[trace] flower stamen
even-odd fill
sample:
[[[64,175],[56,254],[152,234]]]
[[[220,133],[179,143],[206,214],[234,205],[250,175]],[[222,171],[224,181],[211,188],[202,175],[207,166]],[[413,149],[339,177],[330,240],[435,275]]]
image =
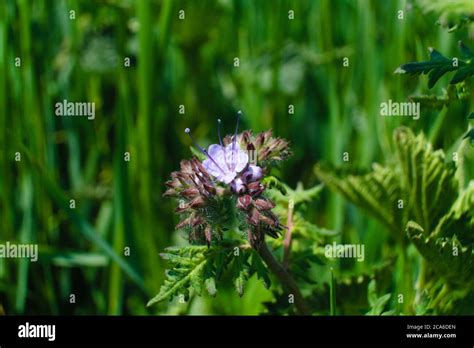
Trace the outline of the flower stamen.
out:
[[[223,144],[221,136],[220,127],[221,123],[221,119],[219,119],[217,120],[218,124],[218,137],[220,145],[223,146]]]
[[[207,150],[198,145],[191,133],[190,129],[186,127],[185,131],[190,137],[194,145],[195,146],[208,158],[209,158],[224,175],[226,174],[225,172],[212,157],[213,156],[210,156]]]

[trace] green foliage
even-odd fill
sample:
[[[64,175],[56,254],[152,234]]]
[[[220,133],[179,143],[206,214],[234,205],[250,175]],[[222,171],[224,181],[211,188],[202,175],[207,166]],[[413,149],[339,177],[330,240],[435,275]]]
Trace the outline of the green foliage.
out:
[[[439,219],[447,213],[456,197],[458,186],[454,178],[454,168],[444,162],[444,153],[440,150],[434,151],[423,134],[415,136],[409,128],[399,128],[394,132],[395,154],[394,158],[384,166],[378,164],[374,164],[371,172],[363,175],[353,175],[330,169],[320,165],[315,166],[316,175],[327,185],[332,189],[339,192],[356,205],[373,216],[386,226],[395,236],[400,237],[409,219],[414,219],[420,222],[426,231],[432,230]]]
[[[437,23],[443,27],[448,28],[450,32],[463,28],[474,21],[474,10],[471,0],[452,0],[448,1],[442,0],[418,0],[417,2],[424,12],[433,12],[437,14],[439,18]]]
[[[442,76],[448,72],[452,71],[456,71],[449,84],[456,84],[465,80],[474,75],[474,52],[460,41],[459,46],[461,54],[461,58],[456,57],[450,58],[445,57],[438,51],[432,48],[429,49],[430,53],[430,61],[405,63],[396,69],[395,73],[403,74],[407,73],[413,75],[428,74],[429,78],[428,83],[428,87],[431,89]]]
[[[370,270],[362,272],[349,272],[336,275],[333,279],[334,283],[332,288],[335,295],[335,304],[332,306],[337,309],[337,315],[361,315],[367,312],[367,308],[370,308],[368,297],[368,287],[371,282],[375,280],[377,292],[382,292],[389,286],[394,269],[394,263],[392,258],[384,263],[372,266]],[[321,284],[313,288],[311,293],[308,297],[308,301],[318,314],[327,315],[330,313],[331,292],[331,284],[330,279],[327,283]],[[272,305],[268,304],[267,307],[270,311],[273,309]]]
[[[426,237],[422,228],[413,222],[410,222],[407,226],[408,235],[428,264],[436,273],[441,276],[450,284],[456,287],[472,288],[474,285],[474,262],[473,245],[463,246],[455,235],[451,237],[441,237],[437,238],[433,236]]]
[[[409,97],[409,100],[413,102],[417,102],[421,103],[422,107],[427,110],[440,110],[444,107],[447,107],[456,102],[465,100],[469,100],[470,94],[470,86],[465,82],[454,85],[449,85],[443,89],[442,95],[414,95]]]
[[[362,175],[353,175],[346,172],[335,170],[323,165],[318,164],[315,168],[315,172],[319,179],[323,182],[330,188],[341,193],[349,200],[378,219],[389,229],[396,235],[400,232],[400,227],[404,225],[405,211],[398,208],[398,200],[404,198],[399,181],[399,177],[393,167],[384,167],[378,164],[374,164],[372,172]]]
[[[445,156],[442,150],[434,151],[431,145],[426,140],[423,134],[416,136],[411,131],[406,128],[401,128],[396,130],[394,135],[398,165],[401,169],[400,186],[405,193],[408,203],[406,208],[411,214],[410,219],[413,215],[416,221],[419,221],[425,230],[430,231],[441,217],[447,213],[457,196],[458,184],[454,178],[454,168],[449,164],[445,164]]]
[[[414,222],[410,221],[407,225],[407,233],[410,238],[426,261],[429,266],[436,274],[441,276],[451,285],[455,287],[468,289],[473,287],[474,273],[474,236],[472,232],[474,231],[474,181],[472,181],[470,186],[465,190],[461,194],[453,205],[448,213],[438,220],[437,226],[433,229],[431,233],[427,233],[421,226]]]
[[[383,315],[392,315],[396,312],[393,310],[384,312],[384,308],[385,309],[391,297],[390,293],[385,294],[381,296],[378,296],[376,290],[376,284],[374,279],[368,284],[368,302],[371,309],[366,315],[376,315],[374,316]]]
[[[175,296],[182,295],[186,302],[192,293],[201,297],[204,288],[210,296],[217,296],[217,284],[222,278],[225,270],[229,268],[229,275],[233,282],[236,292],[241,296],[243,295],[246,281],[254,274],[262,281],[265,287],[269,288],[271,283],[268,271],[257,252],[247,246],[196,246],[170,247],[160,256],[168,262],[168,268],[165,281],[157,295],[148,302],[147,306],[167,300],[171,300]]]
[[[416,315],[425,315],[432,314],[432,308],[430,308],[431,298],[429,295],[428,291],[424,290],[420,295],[420,299],[415,305],[415,311]]]
[[[472,143],[474,143],[474,128],[470,129],[464,136],[463,139],[467,139]]]
[[[427,271],[421,275],[424,287],[418,291],[428,291],[428,296],[433,297],[438,293],[437,280],[440,276],[450,287],[469,289],[473,287],[474,271],[474,256],[473,252],[474,240],[474,180],[464,189],[455,177],[456,167],[451,163],[446,163],[443,151],[433,149],[422,133],[416,136],[410,129],[404,127],[395,130],[394,135],[395,154],[385,166],[375,164],[371,173],[361,175],[338,174],[342,171],[329,170],[319,165],[315,168],[317,176],[329,187],[341,193],[348,199],[383,223],[388,229],[400,237],[406,226],[407,238],[412,241],[424,260],[424,267],[428,267]],[[389,295],[378,298],[372,298],[370,314],[381,314]],[[416,310],[427,312],[427,308],[422,309],[418,301],[414,305]],[[440,311],[440,301],[435,302]],[[457,310],[451,307],[450,311]]]
[[[300,181],[294,190],[287,185],[278,181],[275,177],[270,177],[270,179],[265,183],[269,183],[269,188],[274,188],[277,190],[269,190],[269,196],[277,202],[285,203],[292,202],[294,206],[303,203],[308,203],[318,198],[323,188],[323,185],[318,185],[313,187],[309,189],[304,189],[303,185]]]

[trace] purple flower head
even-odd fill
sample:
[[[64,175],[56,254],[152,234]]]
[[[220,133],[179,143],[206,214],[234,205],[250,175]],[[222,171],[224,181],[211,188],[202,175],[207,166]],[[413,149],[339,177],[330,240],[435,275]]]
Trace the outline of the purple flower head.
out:
[[[218,118],[218,132],[219,144],[211,144],[207,150],[198,145],[194,139],[189,128],[186,128],[185,131],[190,137],[196,147],[207,157],[202,163],[207,172],[217,179],[217,180],[226,184],[231,184],[234,190],[236,188],[238,189],[233,191],[239,193],[244,187],[244,183],[248,181],[254,181],[260,179],[262,175],[262,169],[254,165],[248,166],[249,157],[246,151],[242,150],[237,138],[237,135],[241,114],[240,110],[237,114],[237,122],[235,132],[232,138],[232,142],[225,146],[222,141],[220,133],[220,128],[221,120]],[[246,169],[242,178],[236,179],[243,170]]]
[[[164,195],[179,199],[179,205],[176,211],[180,215],[180,220],[176,227],[188,232],[190,243],[205,244],[217,243],[222,240],[225,230],[236,228],[234,219],[229,219],[229,207],[228,202],[235,202],[236,214],[230,214],[238,218],[238,228],[244,231],[252,247],[259,248],[266,234],[277,239],[284,226],[280,224],[278,216],[272,211],[275,205],[265,194],[266,186],[261,180],[275,164],[289,157],[290,153],[288,142],[284,139],[273,137],[271,129],[254,136],[250,130],[237,134],[241,115],[239,110],[234,134],[221,138],[221,120],[218,120],[218,143],[210,145],[207,149],[200,147],[195,141],[189,129],[185,130],[194,144],[206,157],[202,162],[195,157],[190,160],[183,160],[180,164],[180,170],[171,173],[171,179],[166,182],[167,189]],[[228,200],[229,196],[237,200]]]

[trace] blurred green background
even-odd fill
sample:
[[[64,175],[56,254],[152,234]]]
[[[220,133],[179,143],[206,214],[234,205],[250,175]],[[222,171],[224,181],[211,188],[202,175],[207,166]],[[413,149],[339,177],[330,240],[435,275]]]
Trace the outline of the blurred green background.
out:
[[[273,294],[252,278],[242,299],[236,296],[231,286],[220,289],[216,299],[198,298],[186,304],[170,303],[147,309],[144,304],[158,291],[164,277],[164,264],[158,255],[166,246],[187,243],[175,230],[174,202],[161,198],[169,172],[178,169],[180,160],[192,156],[184,128],[190,127],[203,146],[216,141],[216,118],[221,117],[227,134],[233,132],[236,110],[243,110],[243,127],[258,132],[272,127],[276,135],[289,139],[294,154],[277,175],[292,186],[301,181],[306,187],[318,183],[312,168],[318,160],[341,165],[343,152],[350,152],[350,166],[367,169],[374,161],[383,162],[391,147],[391,131],[402,124],[426,133],[436,147],[450,149],[467,129],[466,117],[474,101],[455,102],[438,112],[422,108],[421,119],[379,117],[381,101],[406,101],[411,95],[432,94],[442,95],[450,76],[445,77],[430,91],[426,79],[392,74],[403,63],[428,59],[427,47],[434,47],[449,57],[457,54],[458,39],[473,47],[473,32],[465,28],[451,33],[436,24],[440,14],[427,8],[426,1],[326,0],[147,1],[115,0],[2,0],[0,8],[0,242],[39,243],[39,261],[0,259],[0,303],[6,314],[146,314],[165,313],[218,314],[260,314],[263,301],[270,301]],[[308,209],[308,218],[322,226],[343,231],[346,240],[365,240],[367,265],[378,262],[381,248],[388,237],[379,224],[327,189],[323,198]],[[74,102],[95,102],[95,119],[55,116],[54,104],[65,99]],[[124,152],[130,152],[130,161],[124,161]],[[70,199],[75,199],[75,209],[70,209]],[[344,58],[349,58],[349,66],[343,67]],[[70,303],[70,294],[75,294],[75,303]],[[294,11],[294,19],[289,19],[289,11]],[[14,161],[18,151],[22,161]]]

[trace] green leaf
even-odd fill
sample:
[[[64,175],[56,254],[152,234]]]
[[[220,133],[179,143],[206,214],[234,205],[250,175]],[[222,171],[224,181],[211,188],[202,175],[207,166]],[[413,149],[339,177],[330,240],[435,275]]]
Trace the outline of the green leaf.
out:
[[[294,190],[287,185],[280,182],[274,177],[269,177],[269,179],[264,179],[263,181],[267,186],[269,190],[267,190],[269,196],[277,202],[282,202],[288,204],[291,200],[295,206],[301,203],[308,203],[318,198],[321,193],[324,186],[321,184],[308,189],[303,188],[303,183],[299,182]]]
[[[454,202],[458,194],[458,186],[454,176],[454,168],[446,163],[444,153],[440,150],[434,151],[430,143],[427,142],[425,137],[422,132],[416,137],[409,128],[402,127],[395,130],[394,137],[398,162],[402,170],[401,181],[401,186],[408,199],[408,205],[405,209],[411,212],[410,218],[420,223],[423,228],[426,232],[432,231],[441,217],[447,213]]]
[[[201,152],[193,146],[190,146],[190,150],[195,157],[199,160],[202,161],[206,159],[206,156]]]
[[[209,250],[206,246],[189,246],[180,248],[174,247],[166,249],[166,253],[162,253],[162,257],[167,260],[172,267],[166,273],[166,278],[158,294],[148,302],[147,307],[167,299],[171,299],[178,294],[184,294],[186,298],[189,294],[189,288],[191,287],[199,294],[201,293],[202,285],[204,278],[204,271],[208,261],[206,257]]]
[[[474,56],[471,50],[461,42],[459,44],[459,48],[462,54],[463,58],[453,57],[455,58],[448,58],[444,56],[439,52],[432,48],[430,48],[430,60],[428,61],[406,63],[396,69],[395,73],[402,74],[406,73],[414,75],[422,74],[428,74],[429,77],[428,86],[431,89],[442,76],[448,72],[452,71],[456,71],[456,73],[449,83],[451,84],[455,84],[465,80],[474,74]],[[454,64],[456,58],[458,64]]]
[[[383,310],[387,304],[391,297],[390,293],[383,295],[379,297],[376,292],[376,283],[374,279],[369,283],[368,290],[368,300],[371,310],[365,314],[370,315],[390,315],[394,313],[394,311],[386,312],[384,314]]]
[[[472,244],[468,246],[463,246],[459,241],[455,234],[451,237],[438,237],[432,236],[426,237],[422,227],[412,222],[407,225],[407,234],[420,253],[426,261],[430,268],[437,274],[443,276],[448,283],[461,288],[474,288],[474,255],[472,249]]]
[[[234,285],[237,292],[239,296],[243,296],[244,292],[244,286],[249,276],[248,268],[245,263],[246,263],[248,255],[245,251],[241,250],[238,255],[234,256],[233,264],[232,269],[232,274],[234,278]]]
[[[281,195],[282,196],[286,196],[287,192],[287,185],[284,184],[274,176],[267,176],[262,179],[262,184],[264,184],[267,188],[268,189],[274,189],[278,190]]]
[[[170,300],[177,295],[182,295],[188,297],[192,294],[201,296],[204,289],[209,295],[214,296],[218,293],[216,283],[221,277],[226,268],[230,263],[230,277],[239,295],[242,296],[244,292],[244,287],[249,277],[256,273],[258,278],[262,280],[267,288],[270,287],[270,280],[268,270],[255,250],[245,247],[239,247],[239,254],[235,253],[236,244],[232,243],[227,243],[223,241],[221,246],[196,246],[174,247],[167,248],[161,255],[169,264],[169,268],[166,273],[166,278],[158,294],[148,302],[148,306],[168,299]]]
[[[340,171],[328,168],[321,165],[316,165],[315,172],[319,179],[325,183],[329,188],[340,193],[347,199],[379,220],[390,230],[396,235],[399,235],[405,223],[406,219],[404,215],[405,209],[398,209],[398,201],[404,198],[398,178],[399,176],[393,167],[385,167],[374,163],[372,172],[364,175],[356,175],[344,173],[340,174]]]
[[[420,299],[416,304],[415,302],[415,309],[416,315],[424,315],[431,314],[432,310],[429,306],[431,301],[431,298],[427,290],[423,290],[421,294]]]
[[[258,279],[260,279],[263,283],[266,289],[270,288],[271,284],[271,280],[270,279],[268,270],[262,261],[261,257],[255,252],[253,252],[251,256],[251,264],[252,274],[254,271],[257,275]]]
[[[318,164],[315,169],[317,176],[332,189],[341,193],[349,200],[375,217],[385,225],[395,236],[399,236],[409,219],[415,220],[421,225],[419,231],[428,235],[434,231],[439,222],[451,209],[458,195],[458,184],[454,177],[454,168],[445,163],[444,154],[441,150],[434,151],[422,133],[417,136],[408,128],[402,127],[395,130],[394,137],[396,152],[396,162],[388,166],[382,166],[375,164],[371,173],[363,175],[352,175],[338,176],[338,171],[328,170]],[[456,226],[466,229],[466,219],[457,215]],[[454,224],[454,220],[446,218],[444,225]]]
[[[448,28],[448,32],[460,29],[472,22],[474,19],[472,0],[452,0],[448,1],[442,0],[417,0],[418,6],[422,9],[424,13],[432,12],[438,15],[439,17],[437,24],[444,28]]]
[[[455,232],[457,234],[457,238],[463,243],[474,243],[474,234],[472,233],[474,230],[474,181],[471,181],[469,186],[464,190],[461,193],[449,212],[449,213],[442,217],[432,234],[432,237],[453,237]]]

